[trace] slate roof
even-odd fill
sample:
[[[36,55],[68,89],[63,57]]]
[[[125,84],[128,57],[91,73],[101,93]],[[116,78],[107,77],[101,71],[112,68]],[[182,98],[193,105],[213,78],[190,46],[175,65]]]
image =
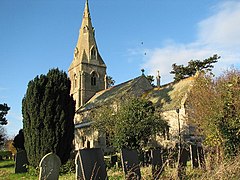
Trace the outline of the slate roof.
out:
[[[155,88],[151,90],[146,92],[143,96],[147,99],[153,102],[157,107],[161,108],[161,111],[166,111],[171,110],[180,109],[187,99],[188,93],[191,89],[196,78],[197,77],[191,77],[187,78],[175,83],[170,83],[159,88]]]
[[[145,75],[141,75],[141,76],[120,84],[98,92],[82,107],[80,107],[77,111],[77,113],[80,113],[91,109],[97,107],[101,106],[105,104],[110,103],[116,100],[116,99],[120,99],[122,97],[127,95],[132,94],[136,96],[142,96],[143,93],[152,89],[154,88],[152,86],[146,77]]]

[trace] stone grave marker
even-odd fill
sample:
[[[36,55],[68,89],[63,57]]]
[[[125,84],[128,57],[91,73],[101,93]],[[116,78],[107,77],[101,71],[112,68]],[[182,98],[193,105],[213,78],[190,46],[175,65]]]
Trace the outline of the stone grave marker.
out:
[[[28,164],[27,154],[25,150],[20,150],[22,151],[18,151],[16,154],[15,163],[15,173],[23,173],[27,172],[27,167],[26,167]]]
[[[99,148],[93,148],[89,149],[85,149],[79,150],[77,156],[75,160],[76,166],[76,178],[80,180],[84,180],[97,179],[103,180],[107,179],[107,175],[106,168],[104,160],[104,158],[102,150]]]
[[[186,168],[189,155],[189,151],[185,148],[182,148],[181,150],[180,157],[178,161],[178,175],[179,179],[182,179],[186,172],[185,173]]]
[[[111,165],[111,167],[116,166],[118,161],[116,160],[118,159],[117,155],[112,155],[110,159]]]
[[[82,169],[80,161],[80,152],[78,151],[75,158],[75,165],[76,169],[75,178],[76,180],[81,179],[83,179]]]
[[[122,164],[126,179],[131,179],[140,180],[141,178],[140,168],[139,163],[137,151],[135,150],[122,149],[121,152],[121,158]]]
[[[39,165],[40,169],[39,180],[58,180],[59,176],[59,172],[61,164],[61,161],[59,157],[55,154],[51,152],[51,153],[46,154],[41,160]]]
[[[162,166],[163,165],[162,161],[161,150],[159,149],[155,149],[157,150],[151,150],[151,157],[152,171],[152,175],[154,179],[159,179],[159,175],[160,176],[163,169]]]
[[[206,169],[206,165],[205,160],[203,148],[202,146],[198,146],[198,157],[200,165],[202,169]]]
[[[190,145],[190,152],[191,156],[192,168],[198,168],[199,166],[198,158],[197,145]]]

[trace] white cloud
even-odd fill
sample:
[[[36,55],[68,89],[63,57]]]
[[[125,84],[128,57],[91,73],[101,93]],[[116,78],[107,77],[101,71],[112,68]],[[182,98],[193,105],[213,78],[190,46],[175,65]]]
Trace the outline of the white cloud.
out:
[[[149,74],[155,75],[159,69],[162,77],[162,81],[166,83],[172,80],[172,76],[168,73],[172,70],[171,66],[173,63],[182,64],[186,64],[189,60],[194,59],[204,59],[216,54],[220,55],[222,57],[216,65],[214,71],[217,74],[227,68],[233,65],[239,65],[240,59],[240,2],[234,1],[221,3],[217,6],[214,13],[209,17],[205,19],[198,23],[197,40],[191,43],[185,44],[174,43],[168,44],[167,43],[165,47],[148,50],[148,58],[145,58],[144,62],[142,66],[144,68],[148,71]]]

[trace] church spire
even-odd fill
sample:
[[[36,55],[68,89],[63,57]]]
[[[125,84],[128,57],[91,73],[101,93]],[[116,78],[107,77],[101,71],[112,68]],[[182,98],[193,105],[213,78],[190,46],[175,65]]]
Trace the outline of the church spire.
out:
[[[68,71],[72,86],[71,87],[71,93],[76,101],[76,108],[78,108],[84,104],[98,91],[105,89],[106,66],[98,50],[96,41],[95,36],[95,31],[92,25],[90,13],[88,0],[86,0],[83,14],[81,27],[79,31],[79,35],[78,39],[77,44],[74,51],[74,57]]]
[[[84,17],[90,17],[89,7],[88,2],[88,0],[86,0],[85,5],[84,13]]]
[[[92,63],[103,66],[106,66],[101,57],[98,51],[97,44],[95,38],[95,31],[92,25],[90,13],[88,0],[86,0],[85,5],[82,21],[81,27],[79,32],[79,36],[76,48],[75,49],[74,56],[74,60],[70,67],[70,69],[74,67],[74,66],[83,62],[92,64]]]

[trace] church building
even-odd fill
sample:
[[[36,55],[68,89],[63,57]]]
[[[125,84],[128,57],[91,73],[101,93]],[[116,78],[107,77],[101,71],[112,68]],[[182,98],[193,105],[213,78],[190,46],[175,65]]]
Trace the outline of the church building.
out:
[[[109,104],[114,104],[114,100],[122,98],[128,95],[132,95],[136,97],[144,97],[152,101],[157,108],[161,109],[162,116],[168,121],[170,126],[169,135],[158,141],[162,141],[155,145],[158,146],[164,144],[167,146],[171,145],[173,141],[175,141],[180,133],[189,135],[186,136],[190,142],[192,137],[191,138],[190,128],[187,123],[187,113],[185,107],[188,92],[189,92],[194,82],[194,77],[187,78],[175,83],[171,83],[160,87],[160,75],[157,76],[157,87],[153,87],[144,74],[115,86],[108,88],[107,82],[106,65],[103,60],[98,49],[95,37],[95,31],[92,25],[89,9],[89,5],[87,0],[85,5],[82,22],[76,47],[74,51],[74,57],[68,71],[71,82],[71,93],[76,103],[76,111],[74,120],[75,126],[75,140],[74,138],[75,149],[98,147],[104,149],[102,150],[107,151],[107,143],[105,134],[91,130],[90,126],[92,122],[88,115],[94,109]]]
[[[79,33],[78,41],[74,51],[74,57],[68,71],[71,82],[72,82],[71,91],[70,93],[72,94],[76,102],[76,109],[82,106],[97,92],[101,90],[106,89],[107,83],[106,66],[98,50],[97,45],[95,38],[95,31],[92,25],[90,14],[89,10],[88,1],[86,1],[81,27]]]

